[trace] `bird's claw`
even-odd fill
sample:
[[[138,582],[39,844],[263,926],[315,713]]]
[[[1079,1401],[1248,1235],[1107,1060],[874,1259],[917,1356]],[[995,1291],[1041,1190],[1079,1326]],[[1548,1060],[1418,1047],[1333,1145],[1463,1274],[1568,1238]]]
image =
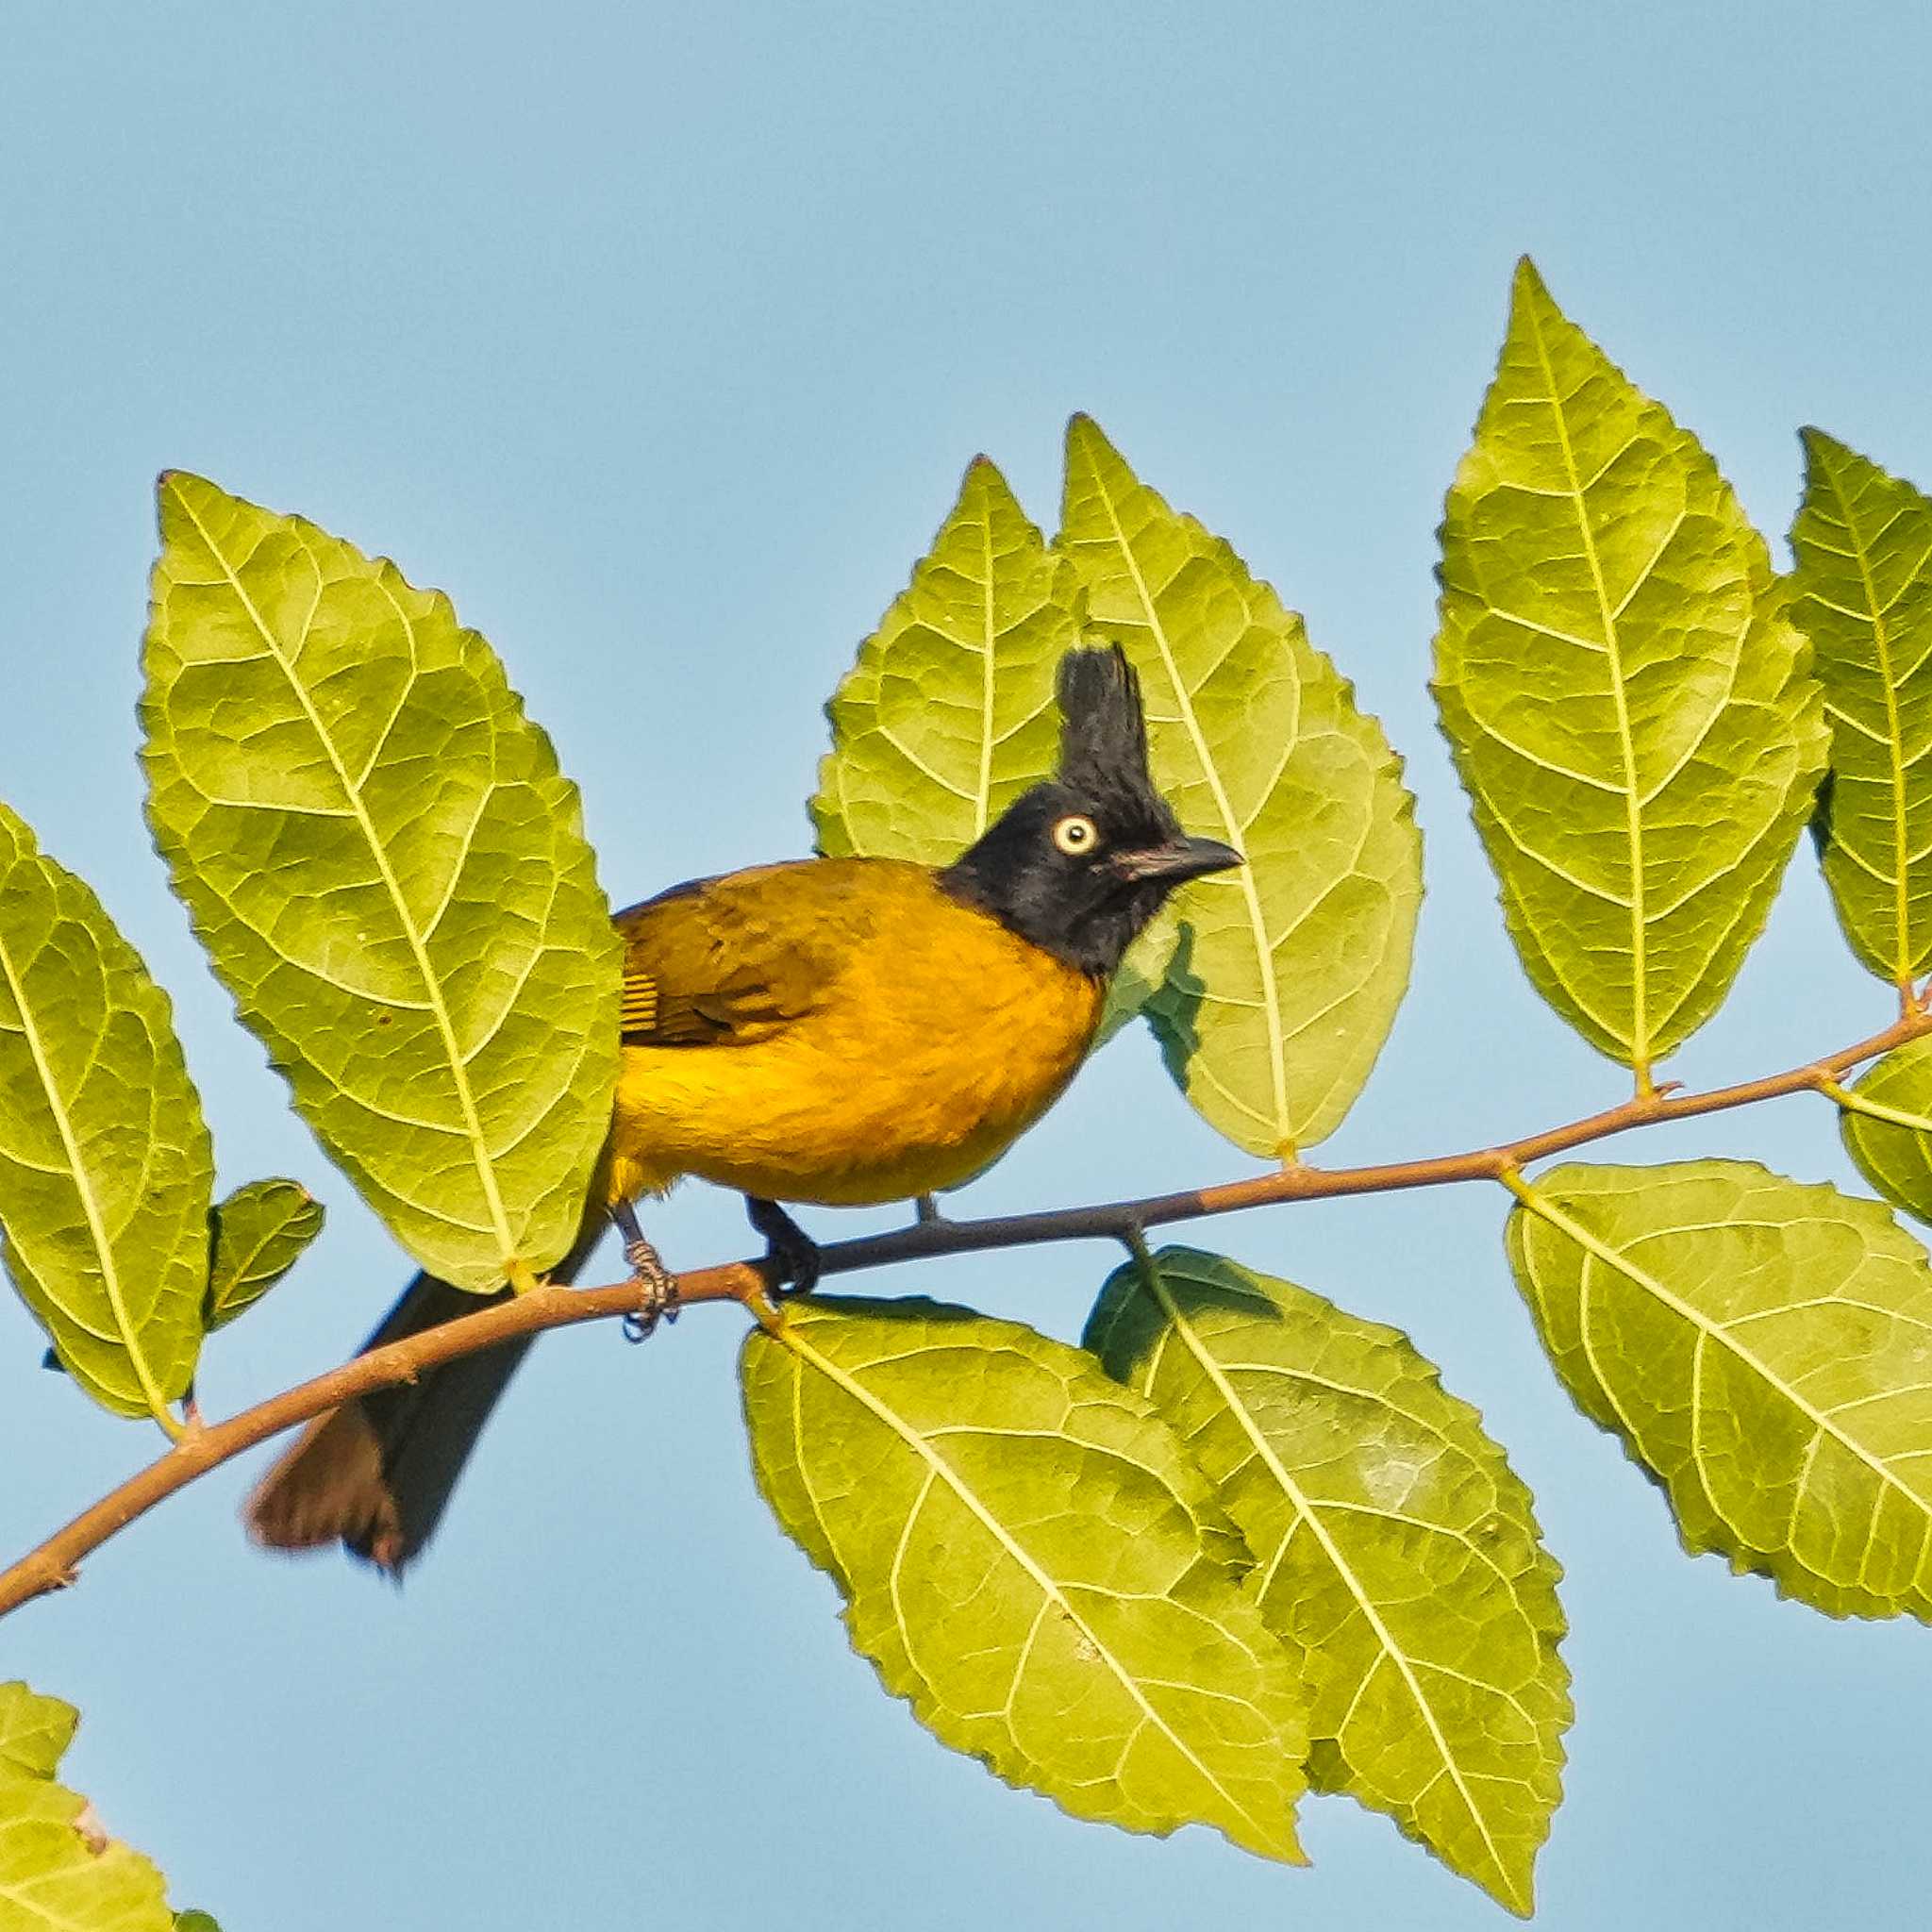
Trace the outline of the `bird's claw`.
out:
[[[676,1283],[648,1243],[638,1242],[626,1246],[626,1257],[633,1269],[632,1279],[639,1289],[639,1307],[623,1318],[622,1328],[626,1341],[635,1344],[643,1341],[654,1333],[659,1323],[675,1323],[680,1308]]]
[[[642,1234],[627,1208],[617,1216],[625,1238],[625,1256],[632,1271],[631,1279],[639,1292],[639,1307],[623,1318],[622,1330],[627,1342],[640,1343],[653,1334],[659,1324],[675,1322],[680,1306],[675,1277],[668,1271],[654,1245]]]
[[[812,1292],[822,1274],[820,1249],[777,1203],[758,1197],[746,1196],[747,1215],[755,1230],[765,1238],[768,1249],[767,1261],[777,1278],[769,1291],[774,1300],[785,1300]]]

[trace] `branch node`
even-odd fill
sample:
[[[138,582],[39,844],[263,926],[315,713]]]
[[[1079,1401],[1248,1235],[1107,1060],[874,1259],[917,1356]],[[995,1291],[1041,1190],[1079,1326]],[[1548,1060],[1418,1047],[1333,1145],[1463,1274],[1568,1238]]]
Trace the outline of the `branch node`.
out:
[[[741,1298],[750,1313],[768,1333],[776,1336],[782,1332],[789,1320],[785,1302],[773,1294],[760,1279],[757,1288],[743,1294]]]
[[[1522,1204],[1527,1207],[1535,1207],[1536,1197],[1531,1185],[1522,1173],[1520,1166],[1512,1159],[1506,1158],[1496,1171],[1494,1177]]]

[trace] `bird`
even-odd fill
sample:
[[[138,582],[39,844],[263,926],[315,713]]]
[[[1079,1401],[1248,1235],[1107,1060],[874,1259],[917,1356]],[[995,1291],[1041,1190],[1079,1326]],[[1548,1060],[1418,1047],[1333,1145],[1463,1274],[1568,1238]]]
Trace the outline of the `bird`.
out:
[[[675,1312],[675,1283],[638,1224],[632,1204],[691,1175],[739,1191],[790,1292],[808,1291],[818,1276],[818,1251],[781,1205],[858,1206],[929,1197],[985,1170],[1059,1097],[1092,1044],[1110,976],[1178,885],[1244,862],[1231,845],[1188,834],[1152,779],[1139,679],[1118,643],[1070,648],[1056,666],[1060,738],[1055,774],[1022,791],[954,862],[939,868],[881,857],[823,857],[767,864],[679,885],[614,916],[624,945],[620,1066],[609,1127],[575,1243],[547,1278],[572,1281],[614,1220],[623,1233],[647,1320]],[[341,1543],[353,1556],[398,1577],[433,1535],[475,1441],[528,1345],[526,1339],[458,1358],[407,1384],[364,1394],[313,1421],[256,1488],[243,1514],[258,1543],[287,1552]],[[420,1274],[363,1346],[372,1349],[475,1310],[488,1299]]]

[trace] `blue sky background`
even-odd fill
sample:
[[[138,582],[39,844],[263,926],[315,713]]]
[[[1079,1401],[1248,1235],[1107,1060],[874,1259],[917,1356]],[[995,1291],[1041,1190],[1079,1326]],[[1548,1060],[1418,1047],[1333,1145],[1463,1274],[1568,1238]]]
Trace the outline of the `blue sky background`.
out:
[[[143,833],[133,713],[156,471],[179,464],[391,555],[491,636],[582,788],[607,885],[620,904],[685,875],[803,851],[823,702],[983,448],[1051,527],[1064,417],[1092,410],[1148,480],[1222,530],[1307,619],[1409,760],[1430,868],[1413,990],[1374,1081],[1323,1160],[1407,1157],[1525,1132],[1620,1097],[1624,1080],[1541,1008],[1517,968],[1426,698],[1435,522],[1500,341],[1511,262],[1528,249],[1571,313],[1705,440],[1774,540],[1794,510],[1805,421],[1932,483],[1925,94],[1932,18],[1909,7],[901,5],[124,5],[9,8],[0,66],[0,791],[102,894],[174,994],[227,1182],[288,1171],[330,1204],[326,1240],[275,1298],[209,1350],[204,1397],[224,1413],[339,1358],[405,1272],[384,1236],[320,1158],[200,960]],[[1505,1915],[1376,1818],[1337,1800],[1306,1807],[1309,1873],[1263,1865],[1198,1830],[1161,1843],[1074,1823],[938,1747],[846,1649],[829,1588],[776,1533],[751,1488],[731,1372],[741,1321],[714,1308],[635,1351],[608,1329],[546,1341],[499,1419],[432,1557],[399,1595],[335,1560],[278,1564],[245,1547],[234,1513],[255,1467],[225,1469],[100,1553],[78,1589],[5,1624],[0,1667],[84,1707],[73,1777],[229,1932],[390,1926],[1069,1928],[1498,1926]],[[1540,1895],[1551,1928],[1923,1925],[1932,1632],[1827,1622],[1677,1548],[1661,1500],[1556,1389],[1502,1266],[1502,1195],[1474,1190],[1252,1214],[1197,1235],[1410,1332],[1508,1447],[1563,1565],[1579,1722]],[[1140,1191],[1252,1171],[1191,1118],[1139,1036],[1107,1051],[1029,1143],[961,1202],[983,1212]],[[1850,963],[1805,854],[1727,1010],[1668,1070],[1697,1084],[1788,1066],[1883,1024],[1889,997]],[[0,1544],[21,1550],[159,1446],[39,1372],[32,1324],[0,1300]],[[909,1270],[872,1288],[961,1297],[1072,1338],[1112,1255],[1071,1248]],[[1625,1143],[1629,1158],[1735,1152],[1809,1179],[1848,1177],[1824,1103],[1800,1100]],[[737,1203],[692,1187],[652,1220],[674,1264],[744,1251]]]

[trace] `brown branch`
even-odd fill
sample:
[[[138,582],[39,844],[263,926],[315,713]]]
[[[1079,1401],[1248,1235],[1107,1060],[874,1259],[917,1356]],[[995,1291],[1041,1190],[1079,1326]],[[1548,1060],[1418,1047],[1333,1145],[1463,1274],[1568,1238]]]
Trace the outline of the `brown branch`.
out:
[[[1030,1214],[965,1221],[924,1219],[882,1234],[828,1244],[821,1249],[822,1272],[828,1276],[945,1255],[1085,1239],[1129,1241],[1145,1228],[1290,1201],[1365,1194],[1499,1177],[1519,1166],[1642,1126],[1708,1114],[1825,1087],[1853,1067],[1932,1031],[1932,1011],[1912,1010],[1883,1031],[1825,1058],[1762,1078],[1690,1095],[1658,1089],[1567,1124],[1500,1145],[1414,1161],[1335,1170],[1299,1164],[1246,1180],[1141,1199]],[[636,1313],[641,1296],[635,1282],[587,1290],[543,1288],[370,1352],[218,1424],[192,1419],[179,1442],[0,1574],[0,1615],[75,1581],[78,1563],[114,1534],[209,1469],[357,1395],[414,1379],[440,1363],[542,1330]],[[740,1260],[679,1275],[680,1304],[748,1299],[771,1285],[765,1263]]]

